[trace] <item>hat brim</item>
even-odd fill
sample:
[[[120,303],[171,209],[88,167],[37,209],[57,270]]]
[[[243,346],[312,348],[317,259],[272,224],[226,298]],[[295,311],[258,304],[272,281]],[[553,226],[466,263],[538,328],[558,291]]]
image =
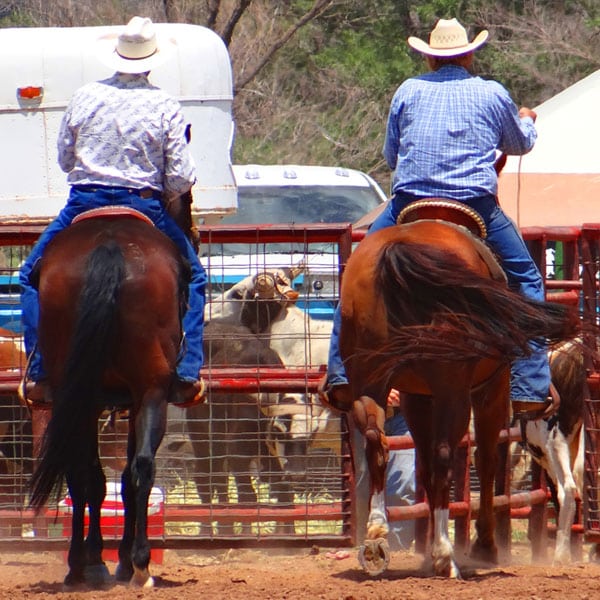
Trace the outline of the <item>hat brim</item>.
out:
[[[483,30],[478,33],[474,40],[465,46],[463,46],[456,48],[446,48],[442,49],[438,48],[432,48],[430,45],[419,38],[413,36],[409,37],[407,41],[410,47],[419,52],[426,55],[436,57],[447,57],[460,56],[472,52],[476,50],[486,43],[489,33],[487,30]]]
[[[116,47],[118,38],[118,34],[109,34],[101,37],[97,41],[96,55],[103,64],[115,71],[130,74],[137,74],[149,71],[164,63],[174,54],[177,47],[175,40],[169,37],[157,35],[157,48],[156,52],[147,58],[139,59],[125,59],[116,52]]]

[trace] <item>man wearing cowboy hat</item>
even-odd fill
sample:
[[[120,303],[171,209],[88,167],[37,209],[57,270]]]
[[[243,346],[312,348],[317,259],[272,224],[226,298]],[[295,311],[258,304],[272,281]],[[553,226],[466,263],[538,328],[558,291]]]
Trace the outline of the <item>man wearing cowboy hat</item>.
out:
[[[148,216],[160,230],[174,241],[191,266],[192,274],[189,289],[189,305],[183,321],[186,340],[185,349],[177,369],[178,379],[171,399],[177,403],[199,401],[205,389],[198,373],[203,362],[202,345],[206,274],[190,241],[166,211],[161,201],[163,195],[180,195],[188,192],[196,179],[195,168],[185,137],[185,124],[179,103],[164,91],[152,85],[148,79],[149,71],[166,60],[176,47],[172,41],[158,38],[151,19],[133,17],[119,36],[105,36],[99,40],[99,59],[116,72],[108,79],[87,84],[76,91],[64,114],[58,137],[58,161],[71,187],[68,201],[57,217],[42,234],[20,271],[22,316],[27,354],[31,355],[23,396],[32,401],[45,399],[45,375],[37,347],[38,301],[37,292],[31,283],[31,272],[50,240],[60,231],[69,225],[75,216],[89,209],[112,205],[131,206]]]
[[[390,106],[383,152],[389,167],[394,170],[391,201],[370,227],[369,233],[394,225],[401,210],[413,201],[430,197],[446,198],[464,203],[481,215],[487,228],[487,241],[499,257],[510,285],[527,297],[540,301],[545,299],[543,281],[517,227],[505,214],[497,202],[497,174],[495,168],[497,153],[520,155],[530,152],[536,140],[535,113],[527,108],[518,109],[502,84],[472,75],[473,53],[487,41],[488,31],[481,31],[470,43],[464,27],[454,18],[439,20],[430,35],[429,43],[415,37],[408,37],[408,44],[426,57],[430,72],[406,80],[396,90]],[[511,374],[511,400],[514,414],[526,418],[537,418],[556,409],[559,399],[551,383],[546,346],[541,342],[531,344],[532,354],[513,362]],[[347,380],[338,349],[339,315],[335,316],[331,341],[327,380],[323,385],[324,393],[338,397],[344,404]]]

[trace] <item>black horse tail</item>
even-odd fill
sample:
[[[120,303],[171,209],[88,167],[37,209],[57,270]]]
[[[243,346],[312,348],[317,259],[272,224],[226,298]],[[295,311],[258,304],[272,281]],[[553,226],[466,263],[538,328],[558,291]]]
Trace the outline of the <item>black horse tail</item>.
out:
[[[63,375],[63,385],[57,390],[53,390],[53,411],[42,442],[40,458],[30,483],[30,506],[38,512],[45,505],[54,489],[59,495],[65,475],[68,471],[77,467],[79,460],[85,461],[93,449],[95,437],[90,438],[90,427],[96,427],[98,414],[102,408],[101,399],[96,396],[102,376],[109,363],[117,334],[117,312],[120,286],[125,274],[125,261],[121,250],[115,241],[96,247],[89,257],[79,301],[73,335]]]
[[[507,362],[531,352],[530,342],[544,340],[551,343],[575,337],[580,332],[581,324],[577,310],[557,303],[534,301],[506,287],[504,283],[480,275],[471,270],[459,256],[431,245],[396,243],[385,248],[379,260],[376,285],[382,292],[388,318],[388,342],[381,350],[381,369],[388,373],[395,367],[417,360],[468,361],[485,357],[506,359]]]

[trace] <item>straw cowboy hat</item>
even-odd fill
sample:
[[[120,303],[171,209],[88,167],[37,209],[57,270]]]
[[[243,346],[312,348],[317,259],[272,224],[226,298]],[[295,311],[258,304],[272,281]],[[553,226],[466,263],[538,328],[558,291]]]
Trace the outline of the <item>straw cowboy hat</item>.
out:
[[[444,19],[439,20],[430,35],[428,43],[416,37],[412,36],[407,39],[408,43],[412,48],[425,55],[436,57],[451,57],[463,55],[471,52],[477,49],[486,42],[489,34],[488,30],[482,30],[475,38],[472,42],[468,41],[467,33],[464,27],[458,22],[456,17],[448,20]]]
[[[105,65],[119,72],[134,74],[147,72],[161,64],[172,55],[176,47],[174,40],[164,37],[157,36],[153,22],[148,18],[134,16],[119,35],[112,33],[101,37],[98,41],[98,57]]]

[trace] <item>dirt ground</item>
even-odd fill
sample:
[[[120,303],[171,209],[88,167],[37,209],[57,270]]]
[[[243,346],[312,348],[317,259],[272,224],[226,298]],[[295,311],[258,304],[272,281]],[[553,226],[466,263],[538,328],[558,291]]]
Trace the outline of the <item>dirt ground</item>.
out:
[[[13,600],[24,598],[63,600],[100,600],[114,598],[121,600],[138,600],[147,596],[157,600],[188,600],[241,598],[245,600],[287,599],[357,600],[361,599],[446,600],[499,600],[521,598],[532,600],[592,600],[600,597],[600,565],[583,562],[567,566],[531,565],[527,549],[513,547],[511,564],[490,568],[480,568],[459,559],[464,578],[460,581],[431,577],[422,567],[422,557],[411,552],[394,552],[388,570],[382,575],[374,579],[364,573],[358,563],[355,549],[345,550],[312,547],[288,552],[260,550],[194,551],[165,551],[161,564],[154,564],[151,569],[157,583],[153,589],[147,590],[125,586],[115,586],[106,590],[88,590],[64,591],[62,582],[66,572],[63,555],[57,552],[10,554],[0,552],[0,600]],[[110,571],[114,574],[115,563],[106,561]]]

